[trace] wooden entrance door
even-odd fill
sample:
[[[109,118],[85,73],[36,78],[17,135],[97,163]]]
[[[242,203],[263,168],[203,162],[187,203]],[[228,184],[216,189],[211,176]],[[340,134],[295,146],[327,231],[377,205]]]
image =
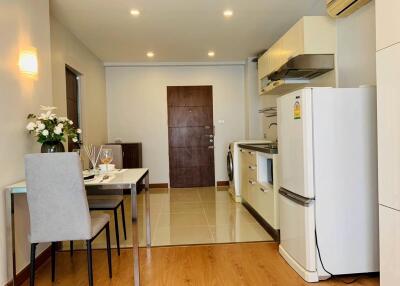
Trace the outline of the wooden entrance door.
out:
[[[214,159],[214,138],[213,113],[212,86],[169,86],[167,90],[168,114],[169,140],[169,161],[170,183],[171,187],[190,187],[215,186]]]
[[[67,112],[67,117],[74,122],[74,127],[78,128],[80,127],[79,116],[79,84],[77,79],[78,75],[68,67],[66,66],[65,72],[66,74],[66,90]],[[71,151],[76,148],[79,148],[79,145],[73,142],[70,138],[68,141],[68,151]]]

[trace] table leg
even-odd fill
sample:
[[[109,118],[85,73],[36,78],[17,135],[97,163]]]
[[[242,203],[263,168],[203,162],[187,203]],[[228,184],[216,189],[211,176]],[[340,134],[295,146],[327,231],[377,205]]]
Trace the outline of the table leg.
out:
[[[151,246],[151,228],[150,209],[150,195],[149,178],[149,174],[148,172],[145,178],[145,194],[146,214],[146,244],[147,248],[150,248]]]
[[[138,221],[137,200],[137,189],[135,184],[134,184],[132,185],[131,186],[131,205],[132,227],[132,235],[133,259],[134,281],[134,286],[139,286],[140,284],[140,278],[139,257],[139,252]]]
[[[11,227],[11,247],[12,267],[12,285],[15,286],[16,280],[16,263],[15,242],[15,196],[10,189],[8,195],[7,193],[8,200],[7,204],[8,212],[10,215],[10,219],[11,219],[10,223]]]

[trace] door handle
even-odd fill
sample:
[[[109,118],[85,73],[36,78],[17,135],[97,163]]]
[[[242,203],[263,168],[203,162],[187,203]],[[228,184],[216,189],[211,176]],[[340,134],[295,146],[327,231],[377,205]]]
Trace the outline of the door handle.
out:
[[[249,165],[249,169],[254,170],[256,170],[256,167],[254,166]]]
[[[253,185],[256,183],[252,180],[249,180],[249,182],[252,186]]]
[[[213,134],[205,134],[204,136],[211,138],[215,137],[214,136]]]
[[[214,146],[208,146],[208,149],[214,149]]]

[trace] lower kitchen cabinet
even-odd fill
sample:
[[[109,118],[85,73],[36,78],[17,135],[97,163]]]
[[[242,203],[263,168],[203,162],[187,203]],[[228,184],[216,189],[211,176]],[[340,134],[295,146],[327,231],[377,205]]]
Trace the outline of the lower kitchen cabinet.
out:
[[[277,168],[278,158],[277,154],[272,155],[272,154],[267,155],[261,152],[257,152],[246,148],[240,148],[240,160],[241,194],[243,201],[249,205],[268,225],[272,229],[276,231],[279,229],[278,204],[279,191],[277,174],[278,174]],[[269,183],[266,179],[268,177],[266,167],[268,165],[261,160],[267,160],[267,157],[273,160],[273,169],[272,174],[274,174],[273,183]]]
[[[275,202],[274,195],[273,186],[267,187],[261,185],[257,183],[252,190],[252,196],[253,200],[252,205],[255,210],[275,229],[277,229],[277,224],[275,210]]]
[[[380,228],[380,285],[384,286],[399,285],[400,277],[400,211],[380,205],[379,210],[380,222],[379,220]]]

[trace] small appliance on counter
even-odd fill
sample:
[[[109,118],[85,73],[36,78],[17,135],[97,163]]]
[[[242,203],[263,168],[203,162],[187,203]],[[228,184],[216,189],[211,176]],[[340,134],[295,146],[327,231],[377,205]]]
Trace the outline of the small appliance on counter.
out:
[[[280,162],[280,243],[279,252],[294,270],[307,282],[316,282],[337,275],[373,272],[379,272],[377,156],[376,107],[376,88],[306,88],[278,98],[278,131]]]

